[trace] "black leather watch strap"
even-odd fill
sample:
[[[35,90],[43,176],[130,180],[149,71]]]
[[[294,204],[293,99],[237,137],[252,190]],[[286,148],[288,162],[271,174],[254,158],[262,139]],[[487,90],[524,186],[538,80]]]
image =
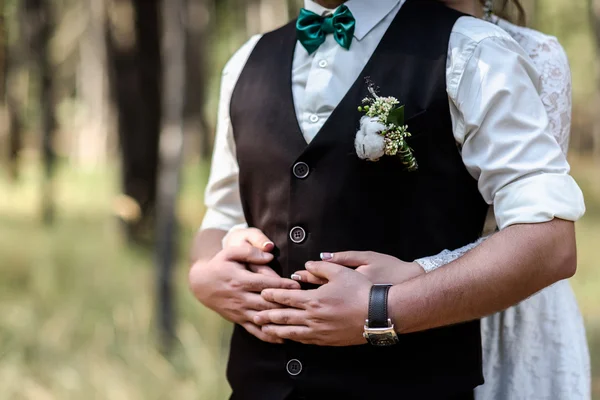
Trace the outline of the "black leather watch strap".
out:
[[[376,284],[371,287],[369,303],[368,318],[368,328],[381,328],[388,327],[388,291],[392,285],[384,284],[386,285],[380,285]]]

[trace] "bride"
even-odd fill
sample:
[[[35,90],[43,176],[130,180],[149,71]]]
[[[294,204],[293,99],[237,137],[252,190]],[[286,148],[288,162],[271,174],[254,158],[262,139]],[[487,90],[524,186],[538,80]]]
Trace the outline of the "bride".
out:
[[[476,389],[476,399],[515,399],[587,400],[591,395],[591,383],[589,354],[583,322],[577,303],[569,282],[565,280],[543,290],[520,304],[482,320],[483,351],[485,384]],[[502,28],[512,36],[527,52],[541,76],[541,97],[548,115],[550,129],[566,155],[568,149],[571,117],[571,82],[569,63],[564,50],[557,39],[534,30],[514,24],[493,14],[493,0],[484,1],[483,7],[475,0],[447,0],[447,5],[467,13],[484,18]],[[436,256],[415,260],[427,273],[456,259],[479,243],[475,243],[454,251],[445,251]],[[510,0],[522,16],[524,11],[518,0]],[[509,1],[503,0],[503,9]]]
[[[583,322],[575,297],[568,281],[560,281],[519,304],[499,313],[484,318],[481,322],[485,384],[476,389],[476,399],[481,400],[533,400],[538,399],[567,400],[589,400],[591,396],[591,378],[589,354]],[[570,70],[566,54],[556,38],[512,23],[493,14],[493,0],[482,0],[483,5],[477,0],[441,0],[449,6],[463,12],[488,20],[507,31],[529,55],[541,76],[540,95],[547,111],[550,130],[566,154],[568,147],[571,117],[571,91]],[[408,263],[386,255],[375,253],[347,252],[327,255],[327,261],[353,267],[367,275],[373,283],[399,283],[424,273],[429,273],[457,259],[487,238],[485,237],[471,245]],[[252,229],[240,229],[230,232],[226,239],[225,246],[248,242],[261,248],[268,239],[259,231]],[[325,283],[306,271],[299,271],[291,277],[295,279],[318,284]],[[509,3],[517,9],[522,20],[524,13],[518,0],[500,0],[502,13]]]

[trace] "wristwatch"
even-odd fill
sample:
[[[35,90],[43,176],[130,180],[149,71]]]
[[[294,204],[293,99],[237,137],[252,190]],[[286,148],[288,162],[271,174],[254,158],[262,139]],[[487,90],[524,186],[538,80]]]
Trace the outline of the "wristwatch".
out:
[[[365,322],[363,337],[367,340],[369,344],[376,346],[389,346],[398,343],[398,337],[390,318],[388,318],[388,312],[387,308],[388,292],[392,285],[388,284],[376,284],[371,287],[369,302],[368,318]]]

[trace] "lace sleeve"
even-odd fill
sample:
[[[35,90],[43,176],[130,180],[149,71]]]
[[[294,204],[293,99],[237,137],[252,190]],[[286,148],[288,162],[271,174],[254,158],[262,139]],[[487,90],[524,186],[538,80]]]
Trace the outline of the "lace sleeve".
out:
[[[572,88],[571,73],[568,58],[565,51],[556,38],[527,28],[515,26],[499,18],[496,23],[509,33],[529,55],[540,75],[540,96],[549,119],[549,128],[552,134],[556,139],[564,153],[568,151],[572,113]]]
[[[552,134],[556,138],[564,153],[568,151],[571,121],[571,93],[572,89],[571,80],[571,75],[568,60],[565,51],[556,39],[552,38],[545,43],[540,44],[538,52],[534,54],[537,59],[534,58],[534,62],[541,73],[541,97],[547,112]]]
[[[452,251],[448,250],[444,250],[438,254],[433,256],[427,257],[422,258],[415,260],[425,271],[427,273],[452,262],[461,257],[472,249],[480,244],[490,236],[486,236],[488,237],[483,237],[478,240],[477,241]]]

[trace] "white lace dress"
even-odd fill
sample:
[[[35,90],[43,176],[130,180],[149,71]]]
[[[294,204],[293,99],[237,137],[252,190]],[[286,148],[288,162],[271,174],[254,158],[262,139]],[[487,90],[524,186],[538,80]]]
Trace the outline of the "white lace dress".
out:
[[[568,281],[560,281],[519,304],[504,311],[485,318],[481,322],[485,384],[476,389],[476,400],[589,400],[591,396],[591,378],[589,354],[583,321],[574,294]],[[541,75],[541,96],[549,117],[550,127],[565,154],[568,148],[571,118],[571,78],[568,60],[563,48],[555,38],[530,29],[514,25],[492,15],[492,21],[508,32],[528,53]],[[415,260],[428,272],[447,264],[462,256],[486,238],[482,238],[477,242],[453,251],[446,250],[436,256]]]

